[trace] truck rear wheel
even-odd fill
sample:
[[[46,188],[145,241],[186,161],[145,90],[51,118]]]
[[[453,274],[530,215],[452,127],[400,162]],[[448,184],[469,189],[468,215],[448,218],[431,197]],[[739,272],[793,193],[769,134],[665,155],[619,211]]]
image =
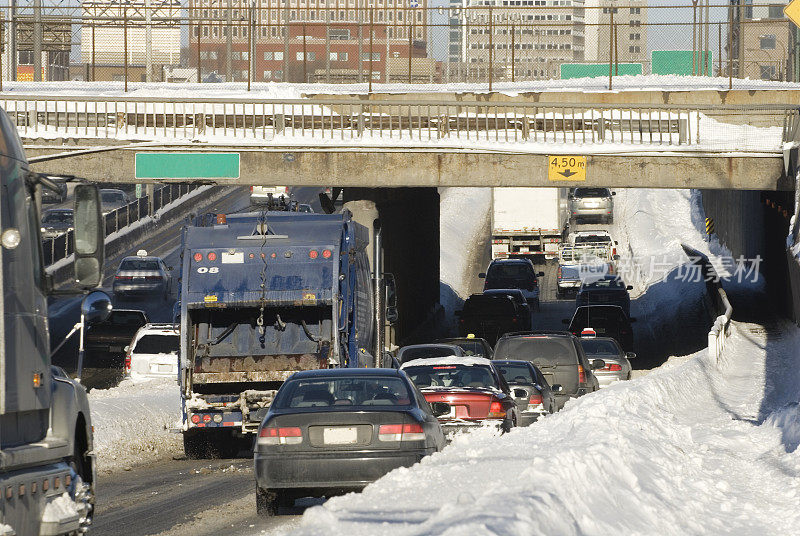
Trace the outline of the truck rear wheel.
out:
[[[187,458],[192,459],[203,459],[211,457],[210,454],[210,444],[205,434],[195,432],[185,431],[183,435],[184,451]]]

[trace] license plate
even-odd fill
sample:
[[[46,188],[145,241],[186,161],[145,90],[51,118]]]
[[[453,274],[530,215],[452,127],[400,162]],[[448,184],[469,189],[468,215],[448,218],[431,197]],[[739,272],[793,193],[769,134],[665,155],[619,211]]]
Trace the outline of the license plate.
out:
[[[520,253],[529,253],[530,251],[529,247],[520,247]]]
[[[346,444],[356,444],[358,440],[357,427],[325,427],[323,430],[323,442],[326,444],[337,444],[341,445]]]
[[[595,208],[599,207],[599,203],[593,202],[588,202],[584,205],[588,208]]]

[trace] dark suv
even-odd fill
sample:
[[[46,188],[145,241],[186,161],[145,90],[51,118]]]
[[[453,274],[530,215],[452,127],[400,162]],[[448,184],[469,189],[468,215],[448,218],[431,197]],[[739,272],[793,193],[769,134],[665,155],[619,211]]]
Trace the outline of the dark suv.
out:
[[[494,295],[474,294],[465,301],[463,310],[455,312],[459,318],[458,327],[459,335],[463,337],[470,335],[485,339],[491,344],[505,333],[531,329],[531,318],[529,306],[519,303],[510,296],[505,294]]]
[[[588,282],[584,282],[581,286],[576,296],[576,306],[599,305],[616,305],[620,306],[626,315],[630,317],[630,296],[628,291],[633,289],[631,285],[626,286],[624,282],[617,276],[612,275],[608,275],[603,278],[595,281]]]
[[[630,319],[619,305],[592,305],[590,306],[581,306],[577,308],[571,320],[567,319],[561,321],[569,325],[569,331],[576,336],[584,335],[584,331],[590,331],[589,335],[614,338],[624,350],[629,351],[633,348],[633,336],[631,323],[636,321],[635,317]]]
[[[533,363],[542,373],[550,385],[560,384],[563,388],[556,396],[557,408],[561,409],[569,398],[575,398],[599,389],[599,383],[592,370],[605,367],[605,363],[599,359],[590,362],[576,336],[566,332],[532,332],[508,334],[499,339],[495,347],[493,360],[524,360]]]
[[[519,258],[521,259],[499,259],[491,262],[486,272],[478,275],[485,279],[484,290],[497,289],[520,289],[533,309],[539,308],[539,291],[538,277],[544,276],[544,272],[536,272],[530,259]]]

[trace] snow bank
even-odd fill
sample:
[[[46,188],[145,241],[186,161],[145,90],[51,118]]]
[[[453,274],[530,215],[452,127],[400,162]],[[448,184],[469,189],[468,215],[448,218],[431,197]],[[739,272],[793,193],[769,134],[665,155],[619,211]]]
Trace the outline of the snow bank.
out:
[[[163,378],[150,380],[125,380],[116,387],[102,390],[93,389],[89,394],[92,422],[95,430],[94,439],[99,471],[111,472],[127,468],[132,465],[179,453],[182,447],[181,436],[168,430],[179,424],[180,397],[176,380]]]
[[[471,434],[411,468],[396,470],[359,493],[337,498],[307,511],[297,535],[443,534],[452,535],[495,534],[707,534],[711,533],[760,534],[792,533],[800,522],[800,453],[784,444],[784,436],[797,434],[797,410],[784,410],[762,424],[754,421],[764,397],[764,372],[773,353],[794,349],[800,340],[795,328],[788,337],[775,341],[755,340],[750,334],[734,333],[726,362],[718,369],[702,350],[682,364],[670,366],[641,379],[623,382],[568,403],[564,410],[533,425],[499,437]],[[797,396],[797,385],[789,388]]]

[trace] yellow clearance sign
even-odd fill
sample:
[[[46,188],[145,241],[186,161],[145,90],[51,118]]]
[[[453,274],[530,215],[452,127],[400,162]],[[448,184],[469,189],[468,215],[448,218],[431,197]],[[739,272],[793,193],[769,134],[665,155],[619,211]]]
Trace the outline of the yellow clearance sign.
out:
[[[796,26],[800,26],[800,0],[792,0],[784,9],[784,13],[790,21],[791,20]]]
[[[561,155],[552,155],[548,157],[548,181],[586,181],[586,156]]]

